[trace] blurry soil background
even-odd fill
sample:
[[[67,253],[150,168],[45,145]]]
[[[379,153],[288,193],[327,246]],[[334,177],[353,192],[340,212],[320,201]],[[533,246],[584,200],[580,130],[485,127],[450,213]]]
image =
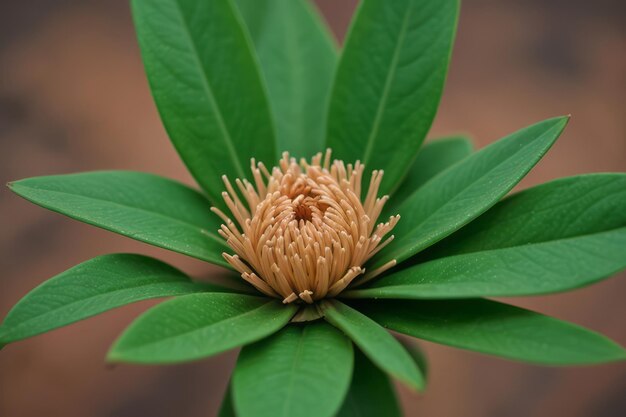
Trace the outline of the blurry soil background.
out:
[[[626,171],[626,64],[625,3],[620,0],[469,0],[464,3],[448,84],[431,136],[470,131],[479,147],[528,124],[553,116],[572,113],[572,122],[549,154],[521,184],[523,188],[558,177],[588,172]],[[0,183],[31,176],[101,169],[131,169],[151,172],[193,183],[166,137],[149,93],[126,1],[64,0],[3,1],[0,7]],[[163,367],[127,366],[107,367],[103,358],[110,344],[130,320],[155,302],[146,302],[119,309],[75,325],[8,346],[0,354],[0,417],[122,417],[215,416],[236,357],[236,351],[191,364]],[[425,343],[430,360],[430,383],[424,396],[399,389],[407,416],[519,417],[536,416],[601,417],[622,416],[626,406],[626,364],[614,364],[584,368],[555,369],[521,364]],[[18,299],[44,280],[86,259],[109,252],[135,252],[158,256],[196,276],[209,276],[214,270],[208,265],[73,221],[30,204],[3,188],[0,192],[0,317],[4,316]],[[626,345],[625,275],[570,294],[511,300],[516,304],[588,326]],[[318,2],[338,38],[342,40],[356,1],[323,0]]]

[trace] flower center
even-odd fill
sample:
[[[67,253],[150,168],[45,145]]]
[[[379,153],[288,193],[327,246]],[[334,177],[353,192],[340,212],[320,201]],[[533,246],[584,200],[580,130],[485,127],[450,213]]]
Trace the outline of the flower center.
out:
[[[306,197],[304,201],[294,206],[294,211],[295,219],[298,221],[302,220],[308,222],[312,222],[313,218],[313,211],[311,207],[319,209],[315,201],[311,202],[305,200],[309,198]]]
[[[353,166],[336,160],[330,163],[330,150],[323,157],[321,153],[312,158],[309,163],[303,159],[298,163],[285,152],[279,165],[270,173],[262,163],[251,162],[254,184],[244,179],[235,181],[243,201],[227,178],[223,177],[226,189],[223,196],[235,222],[217,208],[212,208],[225,222],[219,231],[235,254],[223,254],[226,260],[251,284],[266,295],[282,299],[284,303],[302,301],[310,304],[327,297],[334,297],[350,285],[361,283],[373,278],[394,265],[392,261],[375,270],[365,273],[364,263],[393,239],[393,235],[385,238],[399,220],[399,216],[390,217],[386,223],[375,224],[387,199],[376,196],[383,175],[383,171],[373,171],[366,197],[361,201],[361,182],[364,166],[358,162]]]

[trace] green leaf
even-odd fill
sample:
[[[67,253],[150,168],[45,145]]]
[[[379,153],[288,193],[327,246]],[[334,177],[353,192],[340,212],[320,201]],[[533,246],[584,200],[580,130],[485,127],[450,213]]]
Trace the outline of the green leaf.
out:
[[[355,355],[354,372],[351,385],[343,405],[336,417],[401,417],[402,413],[392,384],[386,374],[380,370],[360,351],[356,350]]]
[[[29,178],[9,184],[12,191],[35,204],[86,223],[130,237],[137,240],[223,266],[229,266],[220,254],[228,248],[221,237],[216,232],[220,226],[220,220],[210,212],[210,203],[199,192],[174,181],[150,174],[125,171],[103,171],[97,172]]]
[[[447,72],[458,16],[459,0],[398,0],[390,1],[364,0],[355,15],[338,68],[330,102],[327,139],[327,146],[333,149],[334,157],[347,161],[361,160],[369,169],[385,169],[385,174],[381,187],[381,194],[390,194],[406,174],[433,121],[440,99]]]
[[[345,297],[418,299],[522,296],[546,294],[569,290],[588,285],[615,274],[626,267],[626,227],[612,231],[509,248],[483,251],[443,258],[420,264],[391,274],[381,279],[366,289],[358,289],[345,293]]]
[[[254,342],[277,331],[289,322],[296,310],[294,305],[284,305],[279,301],[262,297],[235,294],[215,293],[204,293],[184,296],[162,303],[146,312],[131,324],[115,343],[108,355],[109,361],[162,364],[194,360],[217,354],[242,345]]]
[[[544,155],[561,133],[568,121],[568,117],[561,117],[546,120],[523,129],[504,138],[471,155],[433,178],[407,198],[398,210],[402,217],[393,233],[399,237],[388,249],[374,257],[372,270],[394,259],[401,262],[449,235],[474,219],[491,207],[516,185]]]
[[[5,343],[17,341],[64,326],[126,304],[153,298],[187,294],[212,289],[208,287],[192,283],[184,273],[158,260],[144,256],[129,254],[112,254],[98,257],[80,264],[48,280],[33,290],[17,303],[6,317],[0,329],[0,342]]]
[[[476,299],[472,300],[430,301],[398,300],[367,300],[354,303],[356,308],[388,329],[434,342],[511,359],[547,365],[574,365],[595,364],[626,359],[626,351],[616,343],[599,334],[570,323],[565,322],[527,310],[492,301]]]
[[[271,337],[242,349],[233,376],[233,390],[235,409],[239,417],[331,417],[337,412],[348,390],[353,368],[353,350],[350,340],[333,327],[323,322],[312,322],[305,325],[290,325]]]
[[[414,361],[398,340],[397,340],[382,327],[361,313],[336,300],[329,300],[321,305],[326,320],[349,336],[353,341],[368,357],[374,363],[384,371],[403,382],[413,389],[422,390],[424,386],[424,379]]]
[[[385,217],[396,214],[397,209],[404,200],[434,176],[448,168],[472,153],[473,149],[473,145],[469,138],[463,137],[449,137],[434,140],[425,144],[419,151],[405,178],[385,206],[387,208]]]
[[[221,178],[224,174],[232,177],[245,178],[252,157],[272,167],[276,157],[274,132],[264,87],[250,41],[243,29],[243,24],[230,0],[132,0],[133,16],[144,63],[151,89],[165,127],[174,145],[192,174],[210,197],[213,204],[223,206],[221,194],[224,188]]]
[[[398,337],[398,339],[409,353],[414,361],[416,365],[419,369],[424,378],[425,383],[427,382],[429,370],[428,361],[425,353],[417,343],[404,337]]]
[[[236,416],[233,404],[232,393],[231,383],[229,382],[227,389],[218,413],[218,417],[236,417]]]
[[[238,6],[250,32],[267,86],[277,132],[278,151],[290,151],[294,156],[310,157],[323,149],[325,137],[325,123],[330,87],[334,74],[337,58],[337,46],[321,17],[313,5],[307,0],[237,0]]]
[[[420,260],[436,258],[436,260],[419,264],[381,279],[369,288],[346,293],[348,297],[417,298],[444,298],[486,296],[534,295],[567,290],[589,284],[613,274],[626,267],[626,174],[592,174],[561,179],[526,190],[508,197],[470,224],[416,258]]]
[[[581,236],[610,230],[626,226],[626,173],[602,173],[581,175],[559,179],[513,194],[497,204],[481,216],[446,239],[424,252],[424,257],[429,259],[466,253],[506,248]]]

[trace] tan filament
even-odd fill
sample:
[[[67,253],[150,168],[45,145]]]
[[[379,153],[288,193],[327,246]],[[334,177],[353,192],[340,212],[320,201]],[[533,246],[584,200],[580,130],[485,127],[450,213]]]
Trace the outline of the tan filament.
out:
[[[363,274],[361,281],[370,280],[396,264],[392,261],[368,275],[362,265],[393,239],[393,235],[385,238],[398,222],[400,216],[394,216],[384,223],[375,224],[388,197],[376,198],[384,171],[373,171],[364,202],[360,198],[364,165],[357,161],[355,165],[330,160],[330,149],[323,156],[320,152],[308,163],[303,158],[299,163],[284,152],[279,166],[272,169],[271,174],[262,163],[251,162],[254,184],[244,179],[235,181],[238,193],[227,178],[223,177],[226,190],[222,194],[234,221],[217,208],[211,209],[225,221],[219,232],[236,254],[222,254],[228,263],[239,272],[244,279],[266,295],[282,299],[285,304],[300,300],[309,304],[326,297],[334,297],[346,288],[356,278]]]

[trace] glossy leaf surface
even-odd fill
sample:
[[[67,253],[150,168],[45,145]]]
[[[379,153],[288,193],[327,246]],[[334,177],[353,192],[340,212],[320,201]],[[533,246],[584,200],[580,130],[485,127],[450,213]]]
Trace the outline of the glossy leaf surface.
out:
[[[235,294],[215,293],[204,293],[188,295],[164,302],[149,310],[132,323],[115,343],[108,355],[108,359],[115,362],[156,363],[171,363],[194,360],[220,353],[233,348],[256,341],[277,331],[289,322],[296,308],[290,305],[284,305],[279,301],[262,297]]]
[[[96,172],[29,178],[9,184],[11,190],[33,203],[83,222],[130,237],[134,239],[220,265],[228,266],[220,254],[228,248],[216,231],[220,228],[219,218],[210,212],[210,203],[199,192],[174,181],[150,174],[126,171],[102,171]]]
[[[426,143],[419,151],[406,176],[396,191],[391,196],[385,207],[387,215],[382,217],[394,215],[397,208],[405,199],[433,177],[472,153],[473,146],[470,140],[464,137],[448,137],[434,140]]]
[[[544,155],[558,137],[568,121],[564,116],[543,121],[518,131],[473,154],[429,181],[408,197],[398,210],[402,218],[394,230],[397,240],[373,259],[373,269],[392,259],[401,262],[454,232],[490,208],[516,185]]]
[[[529,244],[576,237],[607,231],[626,226],[626,173],[600,173],[561,178],[514,194],[501,201],[484,214],[446,239],[429,249],[424,254],[426,259],[496,249],[507,248]]]
[[[250,157],[273,167],[276,156],[274,131],[264,87],[250,41],[243,28],[243,24],[231,0],[132,0],[132,8],[134,21],[145,67],[152,92],[166,129],[174,145],[193,176],[208,194],[213,204],[223,206],[221,194],[224,188],[221,178],[224,174],[232,177],[245,178],[249,172]]]
[[[188,294],[211,289],[210,287],[192,283],[184,273],[160,261],[145,256],[128,254],[113,254],[98,257],[80,264],[48,280],[27,294],[7,315],[0,329],[0,342],[7,343],[23,339],[61,327],[123,305],[147,299]]]
[[[271,337],[242,349],[233,376],[233,391],[236,414],[240,417],[330,417],[335,415],[342,403],[348,390],[352,374],[353,364],[353,351],[351,341],[334,327],[324,322],[315,322],[302,325],[290,325]]]
[[[572,365],[595,364],[626,359],[626,351],[620,346],[604,336],[576,325],[520,308],[492,301],[477,299],[473,300],[427,301],[403,300],[367,300],[354,303],[355,308],[389,329],[412,336],[438,343],[511,359],[547,365]]]
[[[457,0],[398,0],[390,1],[364,0],[355,15],[338,68],[330,103],[328,125],[327,146],[332,148],[336,158],[351,162],[358,159],[365,164],[368,170],[385,169],[381,193],[386,194],[394,190],[406,173],[430,127],[441,97],[456,27],[459,5]]]
[[[565,291],[585,286],[610,276],[626,268],[626,227],[612,231],[502,249],[490,250],[442,258],[414,266],[391,274],[379,280],[368,288],[349,291],[344,296],[364,298],[404,298],[411,299],[487,297],[537,295]]]
[[[297,157],[309,157],[323,150],[325,138],[325,123],[330,86],[334,75],[337,58],[337,47],[329,31],[315,7],[309,0],[236,0],[253,41],[267,87],[276,127],[276,133],[279,152],[288,151]]]
[[[325,319],[350,337],[357,346],[368,356],[370,360],[383,370],[416,390],[421,390],[424,386],[424,378],[412,358],[399,341],[392,336],[388,331],[366,316],[346,305],[336,300],[330,300],[321,305],[325,315]]]
[[[391,417],[401,417],[402,413],[397,399],[393,385],[385,373],[376,367],[364,354],[355,349],[355,355],[354,372],[349,391],[337,417],[378,417],[382,416]]]

